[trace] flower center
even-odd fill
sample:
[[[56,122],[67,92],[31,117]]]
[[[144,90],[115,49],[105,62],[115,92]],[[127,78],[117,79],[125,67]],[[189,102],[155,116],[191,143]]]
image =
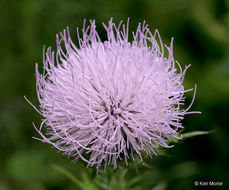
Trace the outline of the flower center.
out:
[[[114,115],[115,114],[120,114],[122,110],[119,108],[115,108],[117,107],[113,108]]]

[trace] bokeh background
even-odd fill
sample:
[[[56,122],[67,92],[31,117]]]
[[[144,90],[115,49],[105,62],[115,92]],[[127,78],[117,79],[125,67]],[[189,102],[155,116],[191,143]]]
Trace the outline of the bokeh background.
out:
[[[92,189],[107,189],[111,190],[136,189],[142,190],[149,189],[159,190],[170,189],[195,189],[194,181],[219,181],[224,183],[222,189],[227,189],[229,184],[228,141],[229,128],[228,123],[229,111],[229,0],[124,0],[113,1],[109,0],[21,0],[16,1],[0,0],[0,190],[9,190],[14,189],[31,190]],[[198,84],[196,99],[192,109],[202,111],[201,115],[187,115],[183,122],[186,132],[198,130],[215,132],[207,135],[198,136],[181,141],[174,148],[167,150],[161,155],[152,159],[147,159],[142,163],[137,161],[127,166],[121,166],[117,171],[109,168],[104,173],[102,169],[98,176],[94,168],[85,168],[83,161],[73,164],[64,156],[49,145],[32,139],[32,136],[39,137],[32,125],[32,121],[39,125],[41,117],[25,100],[22,96],[26,95],[34,104],[38,105],[35,88],[35,62],[42,66],[42,57],[43,45],[55,47],[56,34],[68,26],[70,27],[72,40],[76,42],[76,27],[81,28],[84,19],[96,19],[98,30],[103,39],[105,34],[101,23],[108,21],[112,17],[117,24],[120,20],[126,21],[130,16],[130,29],[134,31],[138,23],[144,20],[149,24],[151,31],[158,29],[164,42],[169,45],[171,37],[175,37],[174,46],[174,57],[183,67],[188,64],[192,65],[187,73],[184,84],[186,89],[191,88]],[[187,104],[191,102],[192,93],[187,93]]]

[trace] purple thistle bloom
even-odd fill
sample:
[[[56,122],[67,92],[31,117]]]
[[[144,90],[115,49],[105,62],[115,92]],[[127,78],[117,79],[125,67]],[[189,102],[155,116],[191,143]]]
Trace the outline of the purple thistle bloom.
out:
[[[188,112],[195,98],[195,90],[191,105],[186,109],[181,108],[185,101],[184,93],[191,90],[184,90],[183,83],[184,76],[188,66],[183,71],[180,65],[173,59],[173,38],[169,47],[165,46],[169,56],[164,58],[164,46],[157,30],[153,35],[145,23],[139,25],[136,32],[133,32],[133,42],[128,41],[128,21],[126,26],[121,23],[117,26],[110,19],[108,26],[104,25],[107,35],[107,41],[102,42],[96,30],[95,21],[90,21],[90,26],[86,27],[84,22],[81,38],[77,29],[79,48],[72,42],[68,29],[57,37],[57,50],[56,55],[49,47],[44,54],[44,60],[43,73],[40,74],[36,64],[36,81],[37,93],[40,105],[40,111],[33,106],[44,118],[39,129],[35,128],[42,137],[42,141],[52,145],[69,156],[73,156],[75,161],[80,158],[91,166],[96,165],[97,169],[104,163],[104,167],[111,164],[116,168],[118,159],[124,159],[127,165],[130,156],[133,160],[135,152],[142,159],[141,152],[145,151],[149,156],[156,153],[158,145],[165,147],[169,147],[166,142],[174,137],[178,138],[178,130],[183,128],[181,121],[186,114],[197,112]],[[65,50],[60,46],[64,44]],[[46,130],[42,132],[43,125]],[[175,68],[178,64],[179,71]]]

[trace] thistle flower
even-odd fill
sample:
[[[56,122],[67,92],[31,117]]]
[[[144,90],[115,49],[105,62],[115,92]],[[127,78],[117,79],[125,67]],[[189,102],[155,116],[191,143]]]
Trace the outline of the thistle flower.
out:
[[[195,94],[191,105],[186,109],[181,108],[185,101],[184,93],[191,90],[184,90],[183,83],[184,76],[188,66],[183,71],[179,63],[175,62],[173,56],[173,38],[169,47],[165,46],[169,57],[164,57],[164,47],[158,31],[152,34],[145,23],[138,25],[136,32],[132,33],[133,42],[129,41],[128,20],[126,26],[121,23],[117,26],[111,20],[104,27],[107,33],[107,40],[102,42],[96,30],[95,21],[90,21],[90,26],[85,27],[85,22],[82,32],[82,38],[77,28],[78,40],[78,48],[71,40],[68,29],[57,35],[57,52],[52,52],[50,47],[44,52],[43,71],[40,75],[36,64],[36,80],[37,94],[41,109],[35,109],[44,117],[39,129],[35,127],[42,138],[42,141],[50,144],[70,157],[74,157],[74,161],[81,159],[91,166],[96,165],[97,169],[104,163],[104,167],[111,164],[116,169],[118,160],[125,160],[126,164],[130,158],[134,159],[136,154],[142,159],[142,150],[150,156],[157,153],[157,146],[170,147],[166,142],[174,137],[178,139],[178,130],[183,128],[181,121],[188,112],[194,100]]]

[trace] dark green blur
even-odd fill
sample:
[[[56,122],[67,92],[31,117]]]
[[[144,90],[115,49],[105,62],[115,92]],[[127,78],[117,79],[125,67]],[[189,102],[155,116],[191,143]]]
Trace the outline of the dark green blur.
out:
[[[134,189],[139,190],[151,189],[158,190],[170,189],[181,190],[195,189],[194,181],[220,181],[224,183],[222,189],[229,185],[228,167],[229,103],[229,0],[118,0],[114,1],[110,0],[20,0],[0,0],[0,190],[9,190],[13,189],[26,190],[49,190],[76,189],[91,190],[95,189],[120,190]],[[70,26],[72,40],[76,43],[76,27],[82,28],[83,19],[96,19],[98,31],[104,40],[105,34],[101,23],[107,21],[112,17],[117,24],[120,20],[126,21],[130,16],[130,29],[134,31],[138,23],[144,20],[148,23],[151,31],[158,29],[164,42],[169,45],[171,37],[174,37],[174,57],[183,67],[189,64],[193,65],[187,72],[184,85],[186,89],[191,88],[198,84],[195,102],[191,110],[198,110],[203,114],[187,115],[183,123],[185,127],[184,133],[197,130],[208,131],[215,130],[212,134],[198,136],[181,141],[175,147],[152,159],[145,159],[144,163],[136,161],[127,166],[122,165],[119,169],[114,171],[110,168],[97,174],[95,168],[87,168],[84,162],[71,163],[72,159],[68,159],[49,145],[32,139],[33,136],[40,137],[33,128],[32,121],[39,127],[41,116],[23,99],[24,95],[36,105],[38,104],[36,96],[35,83],[35,62],[42,68],[42,57],[43,45],[55,47],[56,34],[68,26]],[[193,92],[188,92],[187,97],[187,106],[191,101]]]

